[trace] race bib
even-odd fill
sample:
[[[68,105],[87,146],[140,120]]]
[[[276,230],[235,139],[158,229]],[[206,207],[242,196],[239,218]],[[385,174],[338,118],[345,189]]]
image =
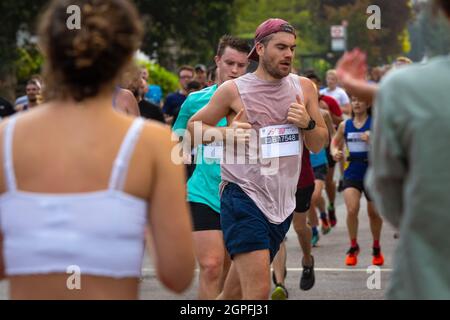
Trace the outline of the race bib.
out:
[[[261,154],[263,159],[291,156],[300,154],[299,131],[298,127],[291,125],[279,125],[275,126],[270,126],[259,129],[261,145]]]
[[[362,133],[360,132],[352,132],[347,134],[347,142],[348,148],[350,153],[367,152],[369,151],[369,144],[361,140],[361,137]]]
[[[203,152],[204,158],[208,159],[221,160],[223,156],[223,141],[219,141],[217,142],[213,142],[207,145],[203,145]]]

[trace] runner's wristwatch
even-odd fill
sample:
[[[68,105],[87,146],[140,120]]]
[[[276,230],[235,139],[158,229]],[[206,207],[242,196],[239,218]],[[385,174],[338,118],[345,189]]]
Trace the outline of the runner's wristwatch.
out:
[[[311,118],[309,122],[307,127],[306,128],[302,128],[302,130],[309,131],[309,130],[313,130],[316,126],[316,122]]]

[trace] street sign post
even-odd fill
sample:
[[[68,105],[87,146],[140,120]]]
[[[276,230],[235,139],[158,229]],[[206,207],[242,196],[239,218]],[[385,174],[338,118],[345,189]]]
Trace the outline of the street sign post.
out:
[[[347,47],[347,41],[346,26],[342,25],[334,25],[332,26],[331,27],[331,47],[332,51],[346,51]]]

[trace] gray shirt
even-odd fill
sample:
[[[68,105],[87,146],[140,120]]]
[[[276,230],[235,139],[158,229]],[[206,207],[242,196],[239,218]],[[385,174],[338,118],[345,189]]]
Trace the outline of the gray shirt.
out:
[[[450,299],[450,95],[450,57],[437,57],[426,64],[408,66],[392,72],[383,81],[376,101],[370,161],[371,165],[366,182],[367,187],[371,190],[376,205],[384,217],[400,230],[400,238],[394,259],[394,267],[388,297],[394,299]]]

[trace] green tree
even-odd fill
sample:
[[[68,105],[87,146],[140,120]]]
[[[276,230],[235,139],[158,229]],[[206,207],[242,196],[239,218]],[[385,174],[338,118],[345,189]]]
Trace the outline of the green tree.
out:
[[[234,20],[233,1],[225,0],[192,0],[188,1],[172,0],[135,0],[140,12],[144,19],[146,33],[143,45],[143,50],[158,60],[160,64],[174,71],[180,64],[189,63],[211,63],[219,38],[224,34],[229,33]]]
[[[358,47],[368,52],[368,57],[369,63],[374,64],[384,63],[392,59],[397,55],[403,55],[409,49],[407,27],[411,18],[412,12],[409,0],[398,0],[394,1],[380,0],[361,0],[353,2],[349,0],[347,4],[340,6],[323,5],[326,20],[322,21],[324,28],[332,24],[341,24],[345,19],[348,23],[348,48]],[[369,30],[366,25],[368,17],[366,10],[371,5],[376,5],[380,7],[381,11],[381,29]],[[331,38],[328,34],[327,41]]]
[[[45,0],[35,0],[31,1],[25,0],[0,0],[0,11],[2,14],[2,25],[0,29],[0,79],[3,85],[0,87],[1,93],[11,99],[14,97],[14,90],[16,83],[16,61],[25,54],[17,49],[17,34],[19,30],[34,32],[36,19],[39,11],[47,1]]]
[[[298,34],[296,56],[296,66],[298,66],[301,56],[307,54],[325,54],[327,50],[326,45],[319,39],[322,32],[316,22],[315,12],[319,12],[319,2],[315,1],[301,0],[280,0],[275,2],[267,0],[235,0],[235,9],[238,13],[236,18],[236,22],[233,29],[233,33],[241,37],[252,40],[257,26],[265,20],[269,18],[280,18],[285,20],[292,24],[296,29]]]

